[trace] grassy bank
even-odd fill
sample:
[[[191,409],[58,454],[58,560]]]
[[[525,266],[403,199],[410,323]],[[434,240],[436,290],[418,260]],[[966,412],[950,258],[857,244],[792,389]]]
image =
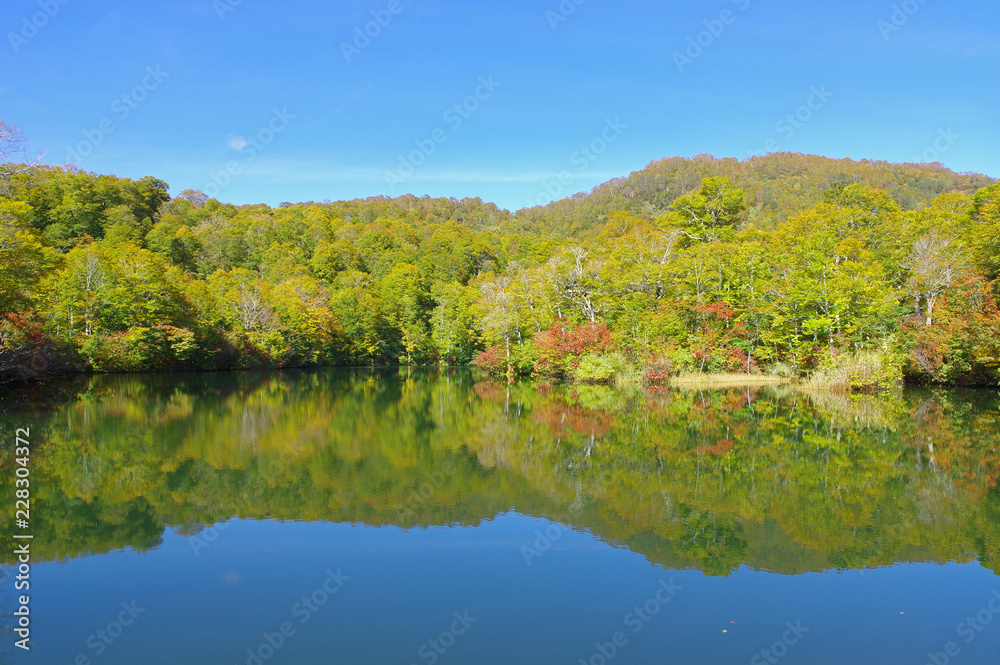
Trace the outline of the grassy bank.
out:
[[[757,374],[723,373],[714,374],[704,373],[691,373],[670,377],[665,385],[718,388],[729,387],[768,385],[782,385],[794,383],[792,378],[778,376]]]

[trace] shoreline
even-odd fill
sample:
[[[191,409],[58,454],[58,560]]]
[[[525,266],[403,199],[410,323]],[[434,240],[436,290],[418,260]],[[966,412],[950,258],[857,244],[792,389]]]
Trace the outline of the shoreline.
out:
[[[505,382],[511,377],[497,376],[473,365],[416,365],[368,364],[362,365],[309,365],[266,367],[154,370],[131,372],[67,372],[38,378],[0,383],[0,396],[28,388],[71,382],[85,378],[103,376],[134,376],[141,375],[172,376],[212,374],[262,373],[290,371],[313,371],[327,369],[385,371],[446,371],[461,370],[484,375],[493,381]],[[557,384],[568,386],[602,386],[619,389],[638,387],[649,389],[666,388],[717,389],[741,387],[776,386],[788,386],[806,392],[876,395],[893,389],[889,386],[881,390],[845,390],[844,385],[812,385],[807,378],[785,377],[766,374],[692,373],[668,377],[664,380],[650,383],[633,376],[618,376],[608,381],[595,382],[577,381],[556,381]],[[903,382],[896,388],[927,388],[1000,390],[1000,385],[982,385],[918,384]],[[517,376],[513,382],[534,385],[553,382],[538,380],[529,376]]]

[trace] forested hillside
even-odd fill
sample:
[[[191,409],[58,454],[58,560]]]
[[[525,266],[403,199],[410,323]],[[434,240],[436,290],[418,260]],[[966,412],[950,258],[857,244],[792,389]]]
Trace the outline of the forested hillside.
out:
[[[6,382],[61,371],[122,371],[243,368],[329,364],[478,364],[493,372],[560,380],[607,381],[623,376],[655,382],[681,372],[765,372],[826,377],[832,384],[869,388],[897,381],[997,385],[1000,375],[1000,316],[996,303],[1000,265],[1000,186],[985,176],[955,174],[939,166],[900,165],[778,154],[746,160],[667,159],[569,200],[513,214],[477,199],[377,198],[344,202],[233,206],[188,189],[171,199],[165,183],[150,176],[137,181],[53,167],[6,164],[0,170],[0,373]]]
[[[748,205],[746,221],[759,228],[772,229],[790,216],[823,202],[827,191],[833,188],[856,184],[883,190],[905,211],[926,208],[940,194],[955,192],[971,195],[996,180],[977,174],[958,174],[937,164],[897,164],[868,160],[858,161],[789,153],[777,153],[762,157],[757,156],[741,161],[732,158],[718,159],[706,154],[691,159],[674,157],[652,162],[645,168],[626,177],[614,179],[597,187],[591,192],[521,211],[518,216],[522,223],[538,228],[576,234],[595,228],[613,211],[625,211],[648,220],[670,212],[674,201],[679,197],[697,190],[706,177],[728,177],[732,183],[746,192]]]

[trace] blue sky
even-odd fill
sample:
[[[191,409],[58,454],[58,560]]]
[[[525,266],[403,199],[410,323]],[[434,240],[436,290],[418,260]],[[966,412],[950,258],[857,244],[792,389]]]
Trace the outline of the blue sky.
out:
[[[1000,61],[1000,2],[844,0],[826,3],[750,0],[639,2],[596,0],[344,0],[204,0],[154,3],[101,0],[5,0],[0,11],[3,39],[0,49],[0,117],[18,125],[50,164],[76,163],[85,170],[131,177],[153,175],[169,182],[173,194],[192,187],[233,203],[332,200],[379,195],[479,196],[512,210],[585,190],[667,156],[708,153],[742,158],[769,150],[900,161],[939,161],[952,169],[1000,176],[1000,118],[996,77]]]

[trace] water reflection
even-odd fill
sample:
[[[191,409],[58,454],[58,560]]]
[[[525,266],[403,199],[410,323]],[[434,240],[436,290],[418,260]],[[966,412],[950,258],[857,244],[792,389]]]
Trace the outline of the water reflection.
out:
[[[510,512],[548,518],[632,551],[661,566],[727,576],[742,565],[778,573],[870,568],[900,562],[978,562],[996,572],[1000,534],[998,398],[995,392],[917,391],[873,399],[809,394],[774,388],[691,391],[515,386],[482,382],[466,371],[330,370],[300,372],[97,377],[81,381],[77,397],[30,414],[9,405],[3,420],[4,432],[30,419],[38,448],[32,461],[34,553],[43,560],[61,560],[129,548],[145,552],[159,547],[168,531],[190,539],[195,549],[231,518],[340,522],[398,526],[475,525]],[[13,475],[0,477],[0,492],[11,495]],[[6,470],[14,462],[6,449],[0,460]]]

